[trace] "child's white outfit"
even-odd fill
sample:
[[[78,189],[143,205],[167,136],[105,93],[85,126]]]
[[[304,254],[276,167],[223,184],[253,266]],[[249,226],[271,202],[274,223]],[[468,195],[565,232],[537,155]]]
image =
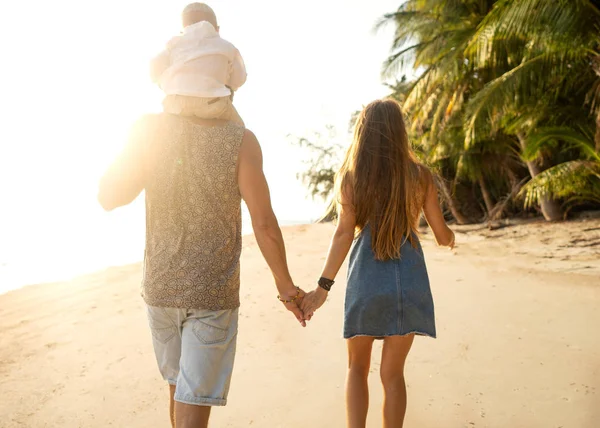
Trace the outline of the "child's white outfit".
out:
[[[159,85],[166,95],[163,105],[166,112],[199,117],[207,119],[219,119],[232,120],[244,124],[232,104],[233,93],[246,82],[247,75],[243,59],[235,46],[221,37],[211,23],[203,21],[184,28],[183,32],[169,41],[165,50],[158,55],[151,63],[151,77]]]

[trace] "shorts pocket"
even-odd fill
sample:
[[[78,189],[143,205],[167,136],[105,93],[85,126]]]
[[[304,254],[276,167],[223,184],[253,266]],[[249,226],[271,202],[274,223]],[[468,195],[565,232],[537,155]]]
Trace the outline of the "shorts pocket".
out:
[[[205,322],[199,319],[196,319],[193,326],[193,331],[196,337],[203,343],[208,345],[211,344],[215,344],[223,342],[227,339],[228,333],[228,329],[223,328],[212,325]]]
[[[166,344],[178,334],[178,330],[169,317],[164,308],[154,307],[148,306],[148,318],[152,335],[154,339],[161,343]]]
[[[155,328],[151,327],[151,331],[154,338],[158,341],[164,344],[168,343],[177,333],[176,327],[159,328]]]

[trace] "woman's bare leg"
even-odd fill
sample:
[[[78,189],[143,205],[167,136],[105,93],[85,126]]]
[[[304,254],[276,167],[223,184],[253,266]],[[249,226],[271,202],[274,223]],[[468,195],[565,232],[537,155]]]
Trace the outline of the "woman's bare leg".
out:
[[[369,402],[368,383],[367,383],[370,365],[371,353],[374,337],[360,336],[347,340],[348,352],[348,368],[346,388],[347,428],[365,428]]]
[[[404,336],[391,336],[384,339],[380,372],[384,390],[383,423],[383,428],[402,428],[407,404],[407,396],[404,375],[404,368],[406,359],[414,339],[414,334]]]

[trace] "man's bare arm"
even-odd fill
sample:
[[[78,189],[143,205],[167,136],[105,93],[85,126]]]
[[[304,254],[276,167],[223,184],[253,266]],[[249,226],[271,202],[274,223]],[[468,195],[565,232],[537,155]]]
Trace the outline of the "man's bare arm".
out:
[[[280,296],[292,296],[297,293],[288,269],[284,242],[278,222],[272,208],[269,189],[263,171],[263,161],[261,148],[256,138],[252,132],[246,130],[240,150],[238,172],[238,181],[241,194],[248,207],[250,214],[255,235],[262,253],[273,274]]]
[[[281,231],[271,205],[269,189],[263,171],[263,161],[261,148],[256,138],[252,132],[246,130],[244,136],[239,156],[238,169],[238,181],[241,194],[249,209],[255,236],[260,249],[273,275],[279,293],[282,298],[287,299],[296,296],[297,292],[288,269],[285,247]],[[294,313],[299,321],[304,325],[303,315],[297,305],[289,304],[285,306]]]

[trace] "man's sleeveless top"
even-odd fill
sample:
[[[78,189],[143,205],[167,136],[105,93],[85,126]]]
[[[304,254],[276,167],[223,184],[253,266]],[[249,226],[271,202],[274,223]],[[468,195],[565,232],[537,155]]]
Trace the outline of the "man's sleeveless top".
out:
[[[146,175],[146,246],[144,266],[143,295],[145,302],[152,306],[179,308],[220,310],[239,308],[241,236],[241,199],[237,178],[237,161],[244,131],[243,127],[230,123],[218,126],[201,125],[177,116],[162,114],[154,117],[148,129],[153,131],[146,136],[149,145],[148,168]]]

